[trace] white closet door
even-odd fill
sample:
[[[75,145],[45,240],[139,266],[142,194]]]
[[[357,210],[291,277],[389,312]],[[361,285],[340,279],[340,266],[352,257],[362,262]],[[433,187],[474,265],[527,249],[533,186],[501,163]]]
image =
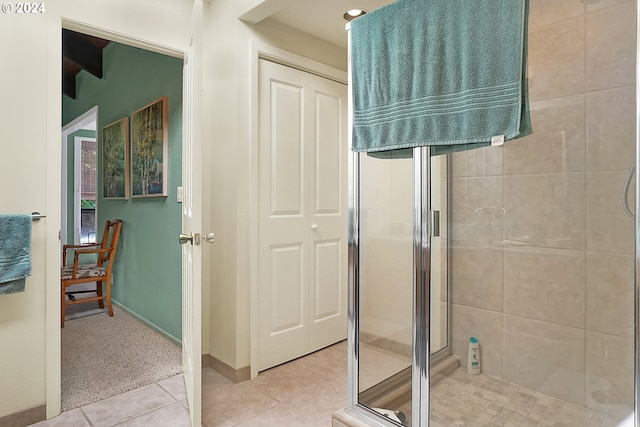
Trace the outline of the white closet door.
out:
[[[309,175],[311,201],[309,216],[311,233],[309,266],[310,270],[310,285],[309,312],[310,316],[309,351],[314,351],[345,338],[347,322],[347,231],[348,227],[347,206],[347,122],[346,86],[342,84],[315,76],[310,76],[310,96],[312,104],[309,127],[312,127],[313,134],[307,142],[307,148],[311,151],[310,160],[312,166]]]
[[[297,70],[261,59],[259,102],[260,119],[259,166],[259,300],[258,305],[259,327],[259,370],[263,370],[331,344],[346,337],[346,244],[347,234],[346,193],[346,86]]]
[[[308,253],[307,182],[304,117],[307,109],[307,77],[304,73],[266,61],[260,61],[260,93],[259,192],[259,336],[259,370],[264,369],[294,358],[306,352],[308,332],[308,274],[307,261]]]

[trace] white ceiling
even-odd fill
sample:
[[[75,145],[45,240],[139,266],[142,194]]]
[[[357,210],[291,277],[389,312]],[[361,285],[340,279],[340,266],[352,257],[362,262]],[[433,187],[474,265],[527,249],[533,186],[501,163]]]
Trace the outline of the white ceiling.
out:
[[[342,16],[347,10],[356,8],[371,11],[393,2],[395,0],[294,0],[287,2],[277,11],[269,16],[270,18],[287,25],[298,29],[346,49],[347,45],[347,38],[345,28],[346,22]]]

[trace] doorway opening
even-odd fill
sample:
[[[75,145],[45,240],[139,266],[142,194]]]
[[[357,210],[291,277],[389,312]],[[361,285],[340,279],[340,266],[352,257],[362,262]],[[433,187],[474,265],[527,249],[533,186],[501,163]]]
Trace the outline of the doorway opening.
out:
[[[62,128],[61,147],[62,168],[61,175],[62,204],[61,209],[61,230],[60,237],[62,245],[69,244],[95,243],[95,217],[97,213],[97,195],[96,191],[97,181],[97,154],[96,129],[98,118],[98,106],[95,106],[73,120]]]
[[[180,249],[174,239],[181,229],[181,207],[175,194],[182,180],[182,135],[183,59],[74,31],[63,29],[63,72],[62,123],[69,122],[63,129],[62,175],[63,179],[62,198],[63,214],[61,239],[63,243],[82,245],[100,242],[105,221],[121,219],[123,223],[114,263],[111,291],[115,317],[110,317],[94,302],[68,306],[66,321],[61,334],[62,378],[61,409],[66,411],[182,374],[182,295],[180,286],[182,273]],[[144,167],[158,163],[166,165],[157,176],[164,187],[157,195],[137,189],[131,176],[144,176]],[[108,72],[84,68],[73,74],[73,65],[88,63],[82,58],[66,56],[79,51],[68,46],[74,43],[99,52],[100,62]],[[142,126],[141,112],[151,105],[164,109],[154,122],[148,113],[144,118],[144,125],[156,123],[161,127],[160,137],[149,141],[144,132],[134,133]],[[114,133],[105,133],[114,123],[125,124],[118,135],[115,160],[105,141]],[[134,141],[151,149],[157,145],[161,148],[149,151],[156,161],[146,161],[139,152],[131,152]],[[95,282],[84,288],[80,285],[72,291],[74,300],[97,295],[95,291],[85,292],[88,288],[96,289]],[[110,166],[118,167],[115,174]],[[67,259],[74,259],[68,252]]]
[[[80,244],[87,244],[96,243],[97,192],[96,194],[97,182],[97,143],[96,138],[81,138],[79,146],[80,152],[80,156],[74,156],[74,159],[80,159],[76,162],[76,168],[80,168],[80,173],[74,173],[74,183],[76,179],[80,182],[79,190],[76,194],[75,198],[80,198],[80,213],[79,217],[80,239]]]

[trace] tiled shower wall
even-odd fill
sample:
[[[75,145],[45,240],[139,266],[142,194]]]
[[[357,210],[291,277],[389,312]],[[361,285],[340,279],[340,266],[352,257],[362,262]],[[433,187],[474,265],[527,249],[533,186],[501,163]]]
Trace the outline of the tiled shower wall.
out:
[[[465,363],[469,336],[477,336],[481,344],[482,372],[588,407],[622,417],[633,409],[633,222],[622,209],[622,195],[625,178],[635,156],[635,2],[610,0],[583,3],[579,0],[531,0],[529,27],[529,82],[533,135],[501,146],[454,154],[452,171],[451,286],[452,351]],[[629,199],[632,208],[635,188],[632,184]]]

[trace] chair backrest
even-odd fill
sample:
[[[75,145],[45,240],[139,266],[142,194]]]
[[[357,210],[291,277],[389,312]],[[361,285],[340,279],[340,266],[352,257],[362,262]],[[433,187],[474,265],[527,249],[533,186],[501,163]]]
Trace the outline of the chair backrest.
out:
[[[106,260],[111,268],[117,247],[122,224],[122,220],[118,219],[106,221],[105,228],[102,236],[101,249],[111,248],[111,250],[100,253],[96,264],[102,266]]]

